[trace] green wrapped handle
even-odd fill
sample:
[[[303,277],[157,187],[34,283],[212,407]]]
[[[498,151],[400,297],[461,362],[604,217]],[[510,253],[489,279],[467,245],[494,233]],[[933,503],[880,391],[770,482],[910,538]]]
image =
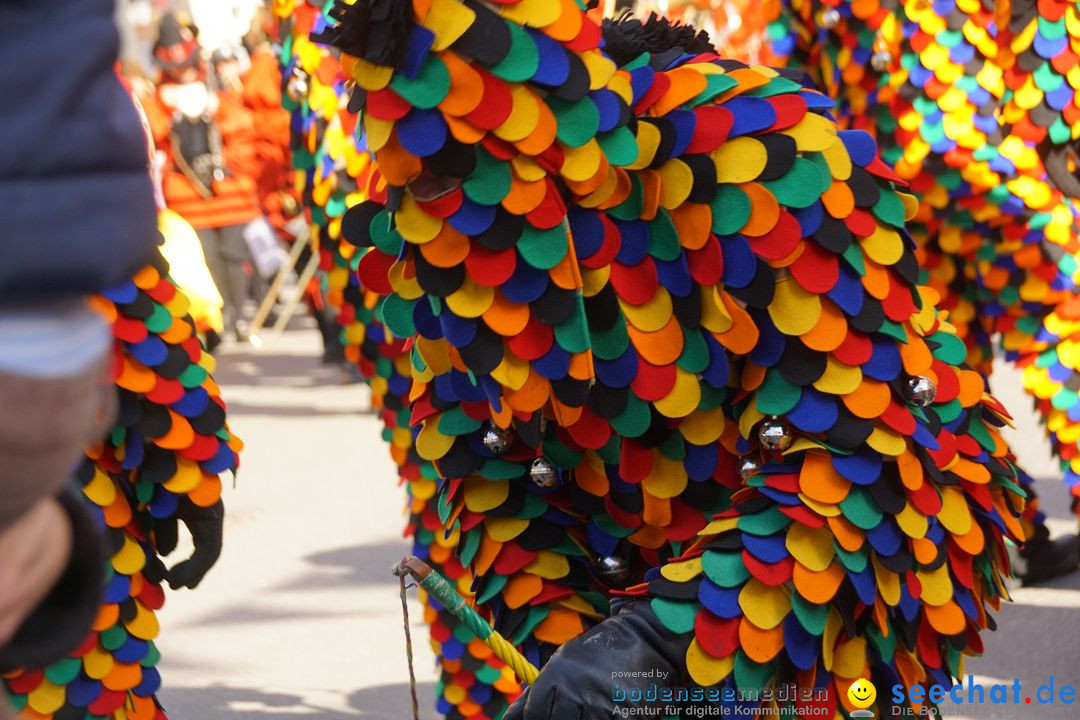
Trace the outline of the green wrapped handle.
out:
[[[540,671],[532,664],[505,638],[493,629],[490,625],[444,577],[418,558],[407,555],[394,570],[394,574],[401,576],[407,574],[411,576],[490,648],[498,658],[508,665],[522,682],[530,685],[534,683]]]

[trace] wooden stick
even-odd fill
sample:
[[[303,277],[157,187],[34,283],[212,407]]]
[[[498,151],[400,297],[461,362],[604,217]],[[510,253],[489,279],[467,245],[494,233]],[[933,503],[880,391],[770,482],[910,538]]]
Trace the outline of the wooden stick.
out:
[[[297,291],[293,297],[289,299],[271,330],[269,339],[275,339],[281,334],[305,295],[307,287],[318,268],[320,259],[318,254],[312,253],[308,263],[305,267],[298,281]]]
[[[279,270],[265,296],[261,302],[251,323],[249,338],[250,342],[257,347],[262,345],[262,340],[259,334],[263,328],[265,321],[279,297],[289,274],[293,272],[305,247],[310,243],[310,231],[305,224],[303,231],[294,240],[287,260]],[[302,293],[306,286],[301,286]]]

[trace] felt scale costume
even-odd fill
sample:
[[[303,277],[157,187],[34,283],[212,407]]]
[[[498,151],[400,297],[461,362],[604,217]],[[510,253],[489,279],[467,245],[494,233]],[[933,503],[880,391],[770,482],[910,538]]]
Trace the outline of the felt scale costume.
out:
[[[44,668],[28,668],[2,678],[23,718],[160,720],[166,716],[154,696],[162,681],[156,668],[160,655],[154,643],[159,627],[156,615],[164,603],[164,580],[174,588],[195,586],[220,549],[221,473],[236,470],[241,442],[227,430],[224,402],[212,377],[214,359],[204,351],[187,311],[189,302],[169,278],[165,261],[144,268],[126,284],[96,298],[94,304],[111,324],[114,337],[114,380],[119,398],[117,423],[105,441],[89,450],[76,475],[91,506],[97,509],[112,552],[103,602],[89,636],[69,657]],[[159,558],[175,548],[177,518],[189,524],[196,539],[196,556],[167,571]],[[203,547],[199,524],[213,534],[217,525],[217,544]]]
[[[475,574],[474,595],[500,632],[541,663],[561,644],[585,654],[588,646],[571,638],[617,626],[607,615],[612,591],[648,604],[663,632],[682,638],[677,683],[752,689],[794,682],[826,689],[828,709],[850,709],[842,693],[859,676],[879,684],[948,681],[962,672],[962,656],[980,651],[979,634],[1002,597],[1008,565],[1002,538],[1019,536],[1023,494],[998,428],[1007,416],[975,371],[961,368],[966,352],[953,327],[934,310],[935,292],[916,286],[920,269],[903,221],[917,209],[864,131],[838,132],[827,97],[802,85],[798,74],[719,59],[705,37],[654,19],[599,26],[575,0],[359,2],[334,7],[337,24],[316,37],[341,49],[343,70],[355,84],[349,99],[376,165],[371,199],[345,212],[341,234],[364,252],[356,269],[365,288],[383,295],[377,315],[410,352],[410,424],[418,456],[439,470],[439,520],[459,538],[460,561]],[[548,676],[563,680],[562,692],[610,682],[604,652],[570,675],[566,651],[550,659],[532,696]],[[596,694],[587,705],[593,718],[611,701]]]
[[[335,309],[347,360],[355,365],[371,389],[372,405],[384,424],[383,432],[408,497],[409,522],[405,533],[414,539],[412,552],[430,562],[464,594],[471,595],[472,577],[454,554],[460,535],[444,533],[436,506],[437,474],[432,464],[417,455],[409,425],[408,393],[411,386],[411,371],[403,339],[391,337],[377,315],[378,295],[361,285],[355,271],[360,252],[341,238],[341,226],[346,207],[362,202],[368,195],[371,178],[369,154],[355,136],[356,119],[344,109],[345,84],[335,55],[310,40],[310,32],[325,28],[324,3],[274,7],[279,20],[287,107],[293,114],[292,157],[303,202],[310,216],[312,237],[325,277],[327,302]],[[511,671],[444,607],[424,594],[424,621],[430,626],[432,647],[440,665],[436,709],[448,718],[497,718],[521,690]]]
[[[1024,388],[1034,397],[1073,496],[1080,496],[1080,462],[1076,462],[1080,437],[1077,280],[1078,263],[1077,207],[1080,185],[1068,170],[1070,148],[1080,130],[1076,91],[1080,88],[1080,16],[1073,2],[877,2],[863,3],[787,0],[769,30],[776,53],[807,69],[839,104],[841,122],[875,133],[884,156],[920,199],[920,208],[909,228],[919,247],[921,263],[968,348],[968,362],[986,375],[990,374],[993,337],[999,334],[1002,350],[1023,369]],[[1045,529],[1035,499],[1026,513],[1027,536],[1045,543]]]

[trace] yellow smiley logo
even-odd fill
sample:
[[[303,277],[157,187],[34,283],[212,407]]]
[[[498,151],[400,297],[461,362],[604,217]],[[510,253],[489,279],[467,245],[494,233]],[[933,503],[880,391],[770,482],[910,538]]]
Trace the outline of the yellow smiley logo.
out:
[[[873,704],[876,699],[876,688],[869,680],[860,678],[850,685],[847,694],[849,701],[857,708],[864,709]]]

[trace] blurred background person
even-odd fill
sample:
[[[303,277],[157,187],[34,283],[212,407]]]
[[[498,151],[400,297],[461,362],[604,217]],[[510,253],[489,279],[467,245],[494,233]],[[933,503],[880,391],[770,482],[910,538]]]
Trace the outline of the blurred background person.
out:
[[[192,226],[178,214],[167,207],[162,188],[162,177],[166,155],[158,152],[153,142],[151,128],[140,98],[153,96],[154,86],[137,63],[121,61],[119,78],[134,103],[143,126],[155,200],[158,210],[158,229],[162,236],[161,253],[169,265],[169,275],[190,301],[189,314],[195,324],[196,331],[205,341],[210,338],[219,338],[224,331],[222,312],[223,300],[208,269],[201,242]]]
[[[221,46],[211,54],[212,84],[220,94],[222,102],[234,104],[250,114],[253,128],[251,154],[243,159],[250,164],[241,170],[253,179],[258,197],[261,214],[246,226],[243,233],[252,261],[249,290],[251,297],[257,304],[265,297],[272,279],[288,258],[283,242],[293,239],[285,230],[286,218],[283,201],[292,199],[288,194],[290,159],[288,148],[288,113],[281,107],[280,74],[273,57],[267,59],[265,52],[253,60],[244,46],[237,42]],[[272,312],[266,321],[271,324],[277,320]]]
[[[291,138],[291,116],[282,103],[282,71],[278,54],[269,39],[273,26],[272,16],[265,12],[257,12],[243,41],[248,57],[248,66],[240,80],[245,105],[255,117],[258,172],[256,177],[263,214],[279,239],[286,243],[295,242],[298,232],[306,232],[307,220],[303,218],[297,190],[293,186],[293,170],[290,146]],[[304,300],[309,313],[318,326],[323,344],[323,363],[330,365],[344,364],[346,356],[339,337],[340,327],[335,320],[336,313],[325,301],[319,273],[304,290]],[[311,258],[310,249],[305,248],[296,265],[298,275]],[[271,275],[260,268],[264,278]]]
[[[255,131],[253,120],[237,92],[208,84],[207,68],[193,27],[171,12],[162,17],[153,54],[162,74],[154,95],[142,98],[157,148],[164,154],[162,181],[166,204],[193,226],[201,242],[208,267],[224,301],[223,317],[226,334],[239,341],[246,338],[247,329],[243,312],[250,288],[250,253],[244,237],[244,228],[262,215],[256,186]],[[217,345],[211,335],[210,345]]]

